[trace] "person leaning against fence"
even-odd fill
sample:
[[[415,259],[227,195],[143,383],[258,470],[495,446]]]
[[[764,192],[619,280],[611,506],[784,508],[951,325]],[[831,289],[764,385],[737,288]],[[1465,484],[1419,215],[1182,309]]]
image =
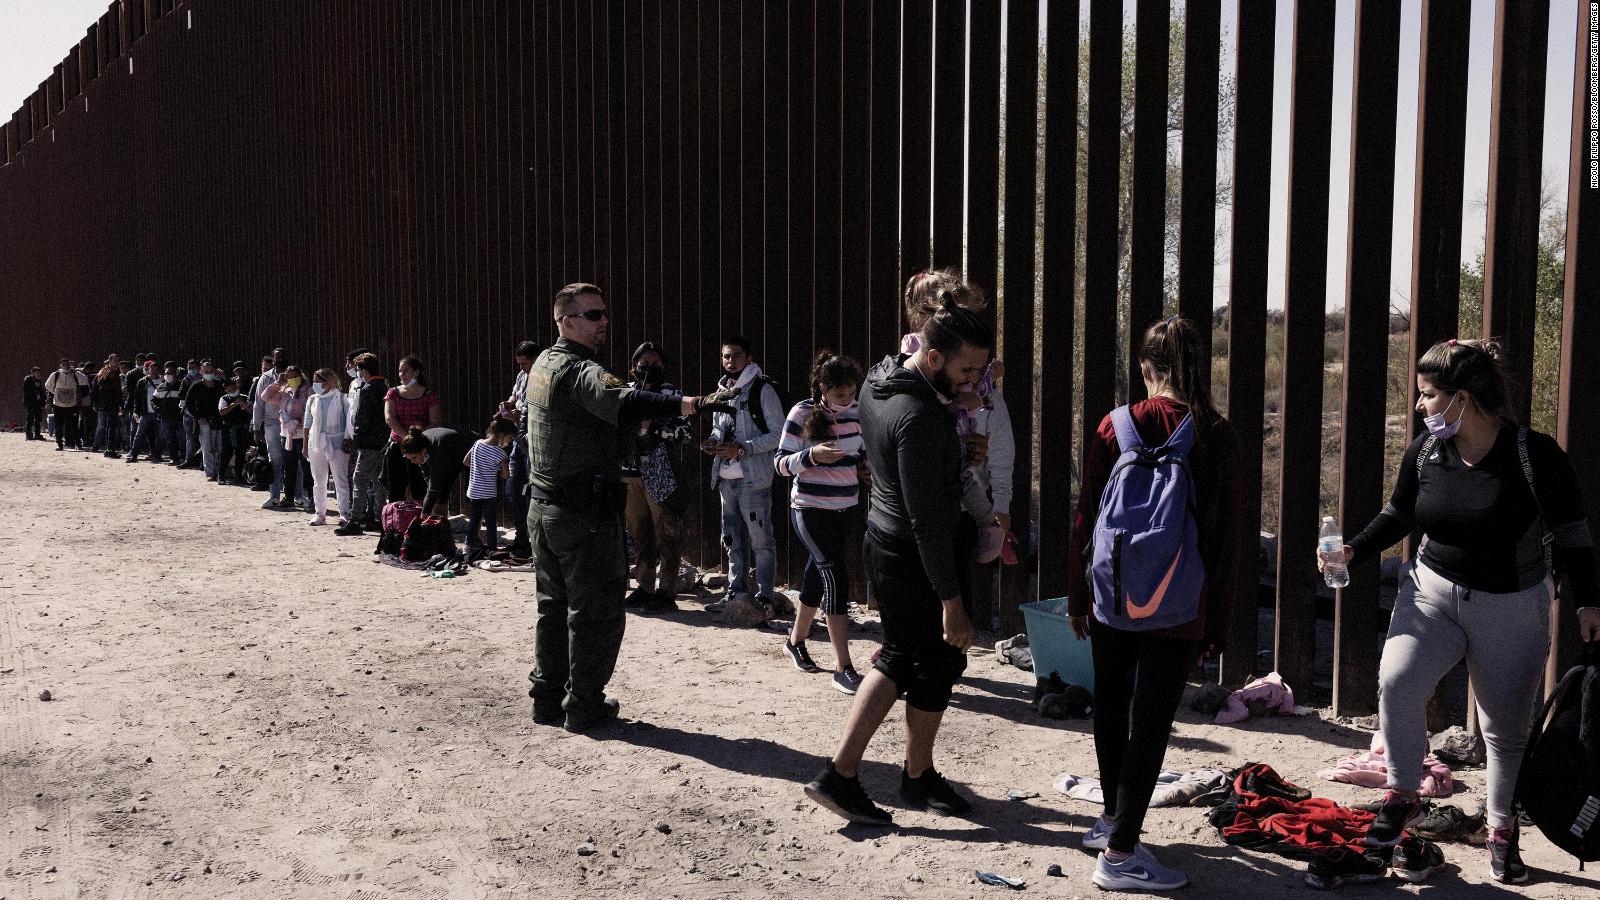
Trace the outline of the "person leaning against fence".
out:
[[[1214,410],[1198,366],[1208,346],[1192,323],[1175,316],[1148,328],[1141,343],[1140,368],[1149,399],[1113,410],[1087,442],[1069,557],[1084,564],[1069,566],[1069,624],[1079,639],[1091,638],[1095,686],[1094,741],[1105,798],[1104,812],[1082,838],[1084,848],[1101,850],[1092,879],[1104,889],[1171,890],[1188,883],[1183,871],[1158,863],[1139,838],[1181,696],[1197,657],[1219,653],[1229,631],[1243,540],[1237,445],[1229,423]]]
[[[1518,425],[1509,407],[1509,391],[1499,346],[1493,342],[1448,340],[1431,347],[1416,364],[1417,405],[1428,429],[1405,450],[1389,504],[1343,550],[1347,564],[1368,561],[1418,529],[1423,534],[1411,576],[1401,582],[1379,666],[1379,727],[1387,747],[1389,788],[1367,838],[1370,845],[1390,846],[1427,810],[1417,795],[1427,743],[1426,704],[1443,675],[1466,656],[1487,751],[1488,864],[1494,880],[1520,883],[1529,877],[1519,853],[1514,791],[1550,641],[1550,613],[1554,587],[1550,561],[1576,599],[1582,640],[1600,639],[1595,552],[1572,462],[1553,438]]]

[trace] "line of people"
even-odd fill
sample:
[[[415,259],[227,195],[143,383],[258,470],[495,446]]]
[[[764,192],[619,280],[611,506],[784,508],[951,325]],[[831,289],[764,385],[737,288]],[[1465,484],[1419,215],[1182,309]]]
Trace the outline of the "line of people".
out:
[[[68,359],[47,379],[33,372],[23,391],[51,405],[59,450],[67,446],[83,396],[104,397],[117,425],[99,424],[110,455],[126,433],[130,463],[141,449],[188,464],[184,413],[195,419],[200,466],[222,483],[234,448],[265,448],[267,508],[291,508],[310,474],[312,525],[323,524],[331,481],[345,534],[365,533],[386,501],[419,496],[424,516],[443,516],[454,484],[465,472],[472,537],[493,547],[496,503],[511,498],[519,530],[511,552],[535,563],[538,614],[530,693],[534,721],[582,733],[617,720],[620,704],[607,694],[629,607],[673,609],[694,416],[710,413],[710,487],[718,494],[730,582],[722,603],[771,599],[776,592],[771,489],[775,476],[790,477],[789,517],[808,553],[794,625],[782,642],[790,665],[817,673],[806,639],[818,614],[827,626],[837,689],[855,696],[834,755],[804,792],[818,804],[857,824],[892,825],[857,778],[868,744],[897,700],[907,701],[901,796],[912,807],[963,816],[973,803],[934,767],[934,748],[993,574],[1010,541],[1010,431],[982,292],[949,269],[914,275],[902,297],[909,329],[897,349],[870,368],[825,350],[814,359],[809,395],[791,406],[739,336],[720,342],[721,379],[710,393],[691,397],[666,379],[667,354],[652,342],[635,349],[626,383],[596,361],[608,338],[609,312],[602,289],[586,282],[566,286],[551,305],[560,338],[550,347],[518,346],[516,382],[481,436],[442,426],[443,409],[415,356],[400,360],[398,387],[388,386],[373,353],[352,351],[344,374],[320,368],[309,378],[279,350],[263,358],[259,377],[224,376],[202,359],[186,374],[141,353],[137,370],[112,358],[87,385]],[[1551,591],[1573,591],[1583,641],[1600,640],[1595,553],[1570,461],[1553,439],[1521,427],[1509,411],[1507,379],[1495,344],[1449,340],[1420,359],[1416,386],[1428,431],[1407,449],[1390,505],[1342,551],[1346,565],[1369,559],[1416,529],[1424,535],[1415,570],[1396,602],[1380,670],[1380,727],[1391,757],[1388,793],[1366,840],[1378,854],[1354,865],[1390,866],[1403,833],[1426,809],[1417,797],[1427,698],[1442,675],[1463,656],[1474,671],[1489,758],[1489,869],[1497,881],[1524,881],[1512,793],[1549,639]],[[1081,840],[1098,854],[1093,881],[1105,889],[1172,890],[1188,880],[1139,841],[1188,674],[1226,643],[1244,545],[1237,449],[1229,421],[1212,406],[1201,372],[1205,338],[1191,322],[1172,316],[1145,330],[1138,358],[1148,399],[1112,411],[1086,441],[1069,559],[1069,624],[1079,640],[1090,640],[1095,675],[1094,737],[1106,807]],[[882,643],[863,676],[850,658],[848,545],[865,504],[864,577],[882,618]],[[627,594],[626,534],[638,545],[637,589]],[[109,401],[121,371],[120,406]]]

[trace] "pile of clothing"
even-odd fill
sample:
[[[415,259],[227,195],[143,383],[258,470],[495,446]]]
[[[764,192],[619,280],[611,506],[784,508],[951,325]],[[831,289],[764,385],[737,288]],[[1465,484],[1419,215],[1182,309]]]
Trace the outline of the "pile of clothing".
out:
[[[1227,797],[1211,813],[1208,820],[1227,844],[1248,849],[1269,851],[1310,864],[1304,880],[1313,887],[1324,889],[1382,878],[1394,864],[1396,874],[1406,880],[1421,881],[1443,864],[1443,854],[1433,842],[1412,832],[1404,836],[1398,847],[1376,848],[1366,846],[1366,836],[1375,816],[1367,810],[1342,806],[1330,800],[1311,796],[1311,792],[1282,778],[1267,764],[1249,763],[1228,775]]]
[[[1310,708],[1296,705],[1293,690],[1276,671],[1250,682],[1240,689],[1230,692],[1216,685],[1209,685],[1199,691],[1191,703],[1191,709],[1207,714],[1215,714],[1214,721],[1218,724],[1236,724],[1253,716],[1276,715],[1305,715],[1313,712]]]
[[[1374,736],[1372,750],[1339,759],[1333,766],[1318,773],[1319,778],[1371,788],[1380,789],[1387,786],[1387,763],[1381,733]],[[1455,789],[1451,768],[1432,754],[1423,759],[1423,775],[1419,789],[1420,796],[1431,798],[1451,797]]]

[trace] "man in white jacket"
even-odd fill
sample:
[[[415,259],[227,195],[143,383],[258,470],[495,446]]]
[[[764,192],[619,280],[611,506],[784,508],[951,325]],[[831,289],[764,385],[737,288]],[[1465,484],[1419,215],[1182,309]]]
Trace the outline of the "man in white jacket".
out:
[[[63,451],[69,446],[77,449],[79,442],[78,427],[81,389],[86,392],[88,385],[88,378],[75,369],[70,359],[62,358],[60,362],[60,368],[46,379],[45,389],[51,399],[55,423],[54,432],[58,451]]]

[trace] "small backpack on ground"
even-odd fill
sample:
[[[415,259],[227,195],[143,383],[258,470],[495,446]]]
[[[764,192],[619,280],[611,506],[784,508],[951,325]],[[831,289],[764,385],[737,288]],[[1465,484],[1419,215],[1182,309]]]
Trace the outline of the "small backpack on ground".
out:
[[[1197,439],[1193,417],[1187,415],[1164,445],[1148,449],[1140,439],[1127,405],[1111,412],[1121,453],[1104,488],[1090,548],[1088,579],[1094,590],[1094,614],[1101,622],[1118,629],[1136,631],[1162,629],[1192,622],[1198,615],[1199,595],[1205,575],[1199,552],[1194,508],[1195,489],[1187,461]]]
[[[457,549],[448,524],[443,520],[431,522],[420,517],[411,521],[405,531],[399,555],[404,560],[415,562],[427,561],[436,556],[442,555],[452,557],[456,555]]]
[[[405,500],[387,503],[382,510],[380,519],[382,531],[378,545],[374,552],[378,554],[401,555],[407,532],[412,523],[420,517],[421,505],[415,501]]]
[[[245,465],[245,473],[250,485],[254,488],[270,488],[273,476],[273,471],[270,461],[264,452],[251,457]]]
[[[1555,687],[1533,727],[1518,777],[1515,801],[1553,844],[1583,861],[1600,861],[1600,641],[1585,644],[1577,664],[1567,671]]]
[[[384,531],[393,531],[401,535],[405,534],[412,522],[421,515],[421,506],[418,502],[409,500],[386,503],[381,514],[381,523]]]

